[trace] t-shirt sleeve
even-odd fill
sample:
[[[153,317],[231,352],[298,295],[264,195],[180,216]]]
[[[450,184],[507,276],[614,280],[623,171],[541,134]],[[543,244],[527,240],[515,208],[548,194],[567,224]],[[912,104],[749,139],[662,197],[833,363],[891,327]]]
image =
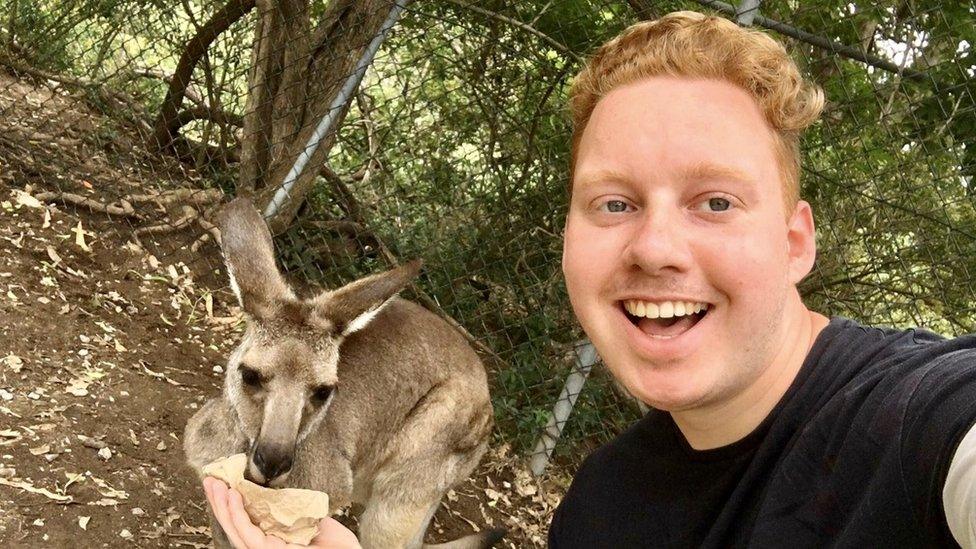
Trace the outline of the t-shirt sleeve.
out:
[[[931,539],[954,540],[946,522],[942,495],[949,468],[959,444],[976,422],[976,349],[967,348],[953,351],[935,358],[919,371],[906,408],[900,443],[902,476],[917,518]]]

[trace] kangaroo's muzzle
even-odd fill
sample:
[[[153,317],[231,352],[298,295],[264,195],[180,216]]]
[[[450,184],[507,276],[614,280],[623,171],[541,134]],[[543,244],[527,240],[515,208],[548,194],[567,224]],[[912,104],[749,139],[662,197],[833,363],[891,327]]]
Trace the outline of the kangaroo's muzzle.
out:
[[[249,466],[245,470],[245,479],[267,487],[276,479],[288,473],[293,465],[294,452],[292,448],[278,445],[256,445],[251,453]]]

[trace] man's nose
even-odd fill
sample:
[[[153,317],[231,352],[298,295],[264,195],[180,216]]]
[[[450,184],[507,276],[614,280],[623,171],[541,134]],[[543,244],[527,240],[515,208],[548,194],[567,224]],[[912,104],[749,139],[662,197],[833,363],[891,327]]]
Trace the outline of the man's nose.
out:
[[[292,468],[293,462],[293,454],[290,449],[275,445],[267,445],[265,446],[259,446],[255,449],[252,460],[255,466],[264,478],[264,484],[270,483],[275,478],[287,472]]]
[[[682,221],[680,212],[672,212],[664,210],[648,210],[644,211],[640,220],[634,227],[625,251],[626,257],[630,264],[649,274],[656,274],[663,271],[681,272],[687,270],[691,261],[688,229]]]

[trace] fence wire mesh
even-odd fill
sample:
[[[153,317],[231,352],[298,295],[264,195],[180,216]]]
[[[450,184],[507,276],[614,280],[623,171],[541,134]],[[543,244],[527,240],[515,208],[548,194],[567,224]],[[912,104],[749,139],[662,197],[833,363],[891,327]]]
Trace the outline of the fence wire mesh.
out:
[[[816,269],[800,288],[811,308],[892,326],[924,325],[950,335],[975,331],[976,213],[972,184],[976,165],[975,17],[973,5],[943,0],[764,2],[748,13],[717,1],[417,1],[408,3],[350,100],[338,108],[336,131],[322,142],[272,222],[282,268],[297,282],[332,287],[409,258],[425,259],[423,275],[407,295],[457,323],[471,336],[489,367],[498,438],[526,454],[542,431],[574,361],[574,345],[584,337],[572,316],[559,270],[570,130],[565,104],[568,85],[588,53],[628,25],[678,9],[704,10],[763,28],[785,43],[806,74],[825,89],[828,101],[824,116],[805,138],[802,195],[814,205],[820,246]],[[224,286],[209,216],[226,197],[245,194],[266,205],[394,6],[389,0],[180,0],[5,0],[0,6],[0,181],[41,199],[102,216],[118,231],[158,255],[207,272],[214,287]],[[639,409],[597,368],[583,389],[554,454],[558,464],[571,465],[638,416]]]

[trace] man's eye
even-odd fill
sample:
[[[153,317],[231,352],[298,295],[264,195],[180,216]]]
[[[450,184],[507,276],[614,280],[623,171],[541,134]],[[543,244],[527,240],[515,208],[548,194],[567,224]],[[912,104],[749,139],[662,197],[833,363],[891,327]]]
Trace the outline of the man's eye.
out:
[[[708,210],[712,212],[718,212],[725,211],[731,208],[732,205],[730,201],[727,199],[719,197],[713,197],[708,200]]]
[[[610,213],[622,213],[628,211],[628,205],[626,202],[619,200],[608,200],[602,204],[602,209]]]

